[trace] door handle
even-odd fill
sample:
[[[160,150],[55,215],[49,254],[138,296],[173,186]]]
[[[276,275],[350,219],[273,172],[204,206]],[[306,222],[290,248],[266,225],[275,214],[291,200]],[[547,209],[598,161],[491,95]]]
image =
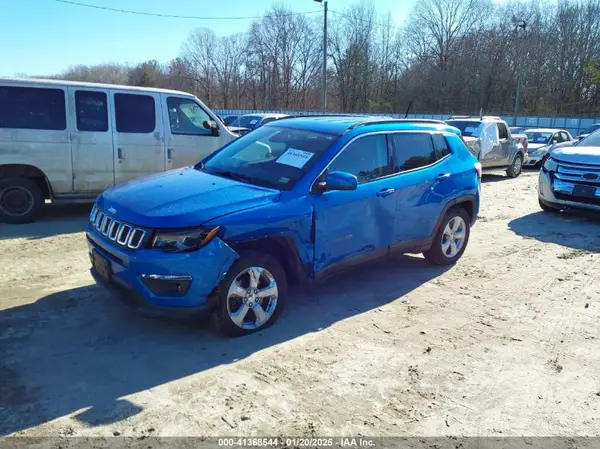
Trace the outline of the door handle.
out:
[[[450,173],[443,173],[445,174],[440,174],[436,176],[436,180],[441,181],[448,179],[450,177]]]
[[[167,158],[169,161],[172,160],[173,156],[173,152],[174,152],[173,148],[168,148],[167,151]]]
[[[379,197],[385,197],[390,195],[394,193],[396,189],[390,188],[386,189],[383,189],[376,193],[378,194],[375,194]]]
[[[118,159],[120,160],[124,160],[125,158],[123,154],[123,152],[121,148],[118,148]]]

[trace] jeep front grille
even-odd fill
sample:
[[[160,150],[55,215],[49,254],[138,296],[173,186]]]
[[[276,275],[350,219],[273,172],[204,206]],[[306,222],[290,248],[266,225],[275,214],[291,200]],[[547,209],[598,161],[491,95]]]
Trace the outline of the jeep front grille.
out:
[[[108,239],[115,242],[119,245],[127,248],[133,250],[139,249],[143,242],[146,235],[146,231],[115,219],[106,214],[95,206],[90,213],[90,222],[97,231]]]

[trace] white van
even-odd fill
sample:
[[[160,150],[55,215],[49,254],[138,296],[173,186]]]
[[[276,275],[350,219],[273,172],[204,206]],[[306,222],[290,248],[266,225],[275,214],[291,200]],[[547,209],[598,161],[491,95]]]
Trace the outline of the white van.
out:
[[[45,200],[80,202],[94,201],[98,194],[111,186],[145,175],[193,164],[237,137],[229,131],[213,112],[194,96],[183,92],[149,88],[50,80],[0,78],[0,220],[9,223],[22,223],[34,220],[41,211]]]

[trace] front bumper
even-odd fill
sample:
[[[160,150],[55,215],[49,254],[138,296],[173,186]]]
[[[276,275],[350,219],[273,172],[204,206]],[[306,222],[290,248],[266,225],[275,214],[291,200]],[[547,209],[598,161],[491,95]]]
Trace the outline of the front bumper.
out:
[[[94,253],[98,255],[106,262],[108,274],[101,274],[92,266],[91,273],[98,284],[106,288],[130,306],[146,314],[179,317],[209,313],[214,307],[214,290],[224,277],[229,268],[238,257],[237,253],[217,237],[197,251],[182,253],[165,253],[161,251],[144,249],[135,251],[127,250],[102,236],[89,227],[86,234],[91,261]],[[165,280],[162,286],[158,279]],[[174,284],[178,289],[170,288]]]
[[[525,158],[524,163],[525,166],[531,166],[535,165],[539,163],[543,160],[546,155],[547,154],[543,152],[541,153],[528,153]]]
[[[552,179],[550,173],[540,169],[538,184],[538,190],[539,200],[546,205],[552,207],[559,209],[575,209],[600,212],[600,189],[597,189],[596,198],[582,201],[576,197],[571,196],[574,184],[568,182]],[[597,204],[590,201],[597,201]]]

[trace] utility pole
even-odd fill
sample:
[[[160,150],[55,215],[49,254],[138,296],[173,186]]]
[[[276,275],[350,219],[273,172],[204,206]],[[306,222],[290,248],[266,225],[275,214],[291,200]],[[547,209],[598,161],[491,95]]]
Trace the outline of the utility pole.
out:
[[[322,112],[326,114],[327,106],[327,46],[328,36],[327,32],[328,18],[328,4],[327,0],[314,0],[315,2],[322,3],[324,8],[324,14],[323,37],[323,61],[322,74],[323,78],[322,93]]]
[[[519,109],[520,96],[521,82],[521,76],[523,56],[523,49],[521,43],[524,38],[527,24],[524,20],[519,20],[516,22],[517,30],[516,28],[517,36],[517,42],[520,44],[516,46],[518,54],[517,82],[516,91],[515,106],[514,110],[515,124],[518,113]],[[523,29],[523,39],[519,39],[519,29]]]

